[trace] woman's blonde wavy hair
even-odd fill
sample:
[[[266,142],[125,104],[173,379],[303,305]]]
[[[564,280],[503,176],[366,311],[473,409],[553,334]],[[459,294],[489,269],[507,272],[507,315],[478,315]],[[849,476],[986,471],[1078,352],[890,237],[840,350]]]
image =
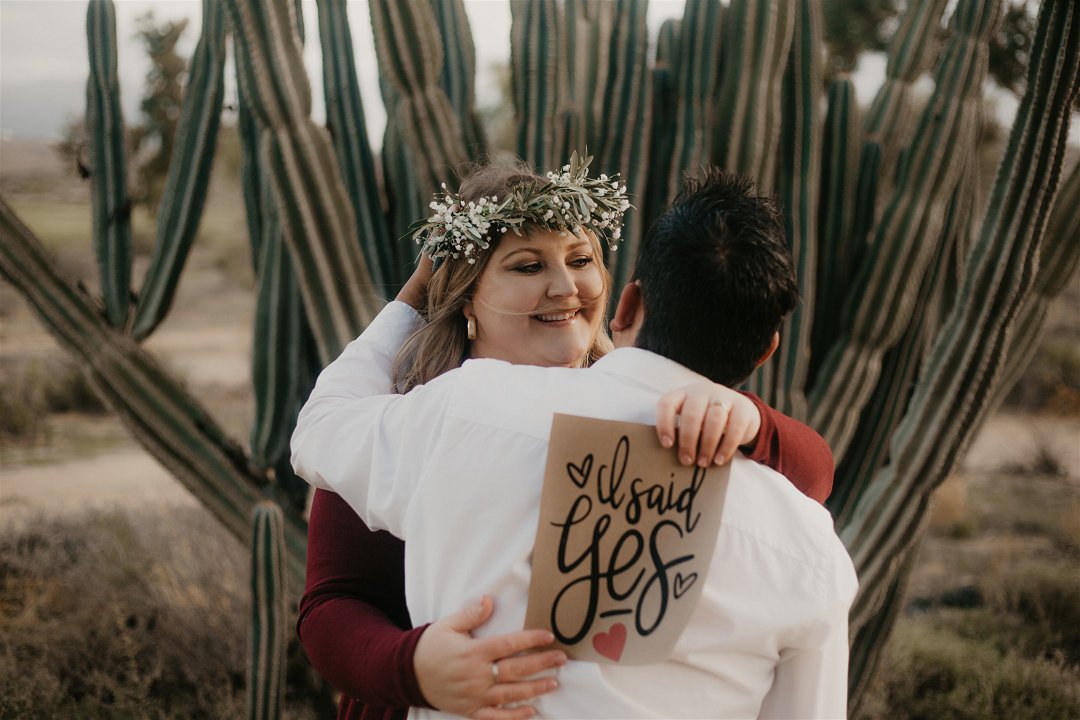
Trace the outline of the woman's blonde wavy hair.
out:
[[[404,393],[460,365],[468,356],[468,341],[463,308],[471,300],[477,282],[497,245],[501,233],[497,231],[488,237],[492,248],[480,254],[474,264],[448,259],[432,276],[427,288],[425,318],[426,324],[406,341],[396,357],[393,370],[395,392]],[[459,194],[465,202],[491,196],[504,197],[520,186],[527,184],[545,184],[550,182],[520,161],[480,165],[463,180]],[[614,281],[603,262],[604,253],[599,238],[587,232],[604,285],[599,307],[606,308]],[[612,349],[612,342],[602,327],[586,353],[576,365],[582,367],[590,365]],[[528,235],[530,228],[526,227],[522,230]]]

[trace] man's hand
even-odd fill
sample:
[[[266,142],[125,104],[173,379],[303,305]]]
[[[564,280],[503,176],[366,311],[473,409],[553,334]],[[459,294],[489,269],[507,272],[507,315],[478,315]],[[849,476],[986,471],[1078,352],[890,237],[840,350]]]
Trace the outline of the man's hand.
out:
[[[556,678],[525,679],[542,671],[564,665],[568,659],[564,652],[556,650],[539,652],[539,648],[549,645],[555,640],[548,630],[526,630],[484,639],[475,639],[469,633],[490,619],[493,608],[491,599],[485,596],[476,604],[430,625],[421,636],[414,655],[414,665],[421,692],[430,704],[439,710],[481,720],[525,720],[536,715],[532,706],[500,707],[525,701],[557,689]]]
[[[741,394],[722,385],[706,382],[686,386],[663,395],[657,406],[657,434],[663,447],[674,447],[677,436],[679,461],[686,466],[695,462],[702,467],[707,467],[711,464],[721,465],[729,462],[738,448],[754,442],[760,429],[761,419],[759,411],[752,401]]]

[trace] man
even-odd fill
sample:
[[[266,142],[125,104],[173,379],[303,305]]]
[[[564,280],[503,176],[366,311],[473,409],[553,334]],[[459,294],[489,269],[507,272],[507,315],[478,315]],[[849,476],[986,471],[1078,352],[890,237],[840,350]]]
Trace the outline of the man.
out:
[[[736,386],[775,351],[780,323],[798,300],[794,272],[774,204],[755,195],[751,183],[714,171],[689,184],[643,242],[635,280],[624,290],[610,328],[617,349],[586,370],[516,366],[492,360],[470,361],[404,396],[361,397],[322,379],[302,413],[293,442],[293,462],[298,473],[317,486],[336,490],[374,527],[383,527],[407,541],[406,568],[408,605],[414,624],[445,617],[486,591],[495,597],[497,612],[482,633],[494,635],[522,627],[552,413],[653,424],[660,394],[705,379]],[[847,613],[856,588],[854,572],[826,511],[777,474],[738,455],[733,461],[716,549],[698,607],[668,661],[638,668],[571,662],[559,672],[559,690],[534,701],[541,716],[555,717],[842,717],[846,708]],[[379,318],[360,338],[383,363],[412,326]]]

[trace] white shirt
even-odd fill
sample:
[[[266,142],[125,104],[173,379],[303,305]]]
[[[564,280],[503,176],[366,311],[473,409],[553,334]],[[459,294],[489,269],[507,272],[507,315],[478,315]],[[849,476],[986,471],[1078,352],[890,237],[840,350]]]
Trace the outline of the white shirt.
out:
[[[337,492],[374,528],[386,529],[406,541],[406,597],[411,619],[417,624],[435,621],[490,593],[496,605],[493,618],[473,634],[483,637],[522,629],[551,419],[555,412],[654,425],[657,399],[663,393],[703,378],[656,354],[633,348],[617,349],[586,370],[516,366],[493,360],[472,360],[405,395],[370,396],[386,390],[392,360],[402,341],[423,322],[407,305],[392,302],[322,375],[300,415],[291,445],[295,471],[314,485]],[[541,716],[554,718],[839,717],[846,715],[847,639],[848,611],[857,586],[854,569],[825,509],[796,490],[785,477],[740,455],[734,458],[717,543],[700,602],[669,660],[650,666],[626,667],[571,661],[559,672],[560,689],[532,702]],[[413,709],[409,717],[445,717],[439,712]]]

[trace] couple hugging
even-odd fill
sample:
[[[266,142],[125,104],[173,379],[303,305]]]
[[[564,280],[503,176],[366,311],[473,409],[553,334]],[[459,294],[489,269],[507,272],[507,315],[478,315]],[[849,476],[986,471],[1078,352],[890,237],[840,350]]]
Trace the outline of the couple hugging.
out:
[[[642,241],[632,282],[622,290],[606,335],[602,325],[613,283],[603,264],[601,240],[618,241],[626,187],[607,175],[592,179],[576,157],[561,172],[540,176],[522,165],[487,165],[467,176],[458,194],[440,193],[415,235],[426,258],[399,295],[321,375],[299,418],[292,442],[294,469],[317,488],[310,515],[307,584],[297,629],[313,665],[344,694],[338,718],[434,717],[444,713],[499,720],[531,718],[841,717],[846,713],[847,614],[856,590],[856,575],[822,502],[832,489],[832,457],[815,432],[734,388],[776,350],[782,320],[798,302],[794,269],[776,207],[746,180],[710,168],[684,188]],[[547,630],[523,630],[552,416],[556,413],[654,425],[660,441],[685,465],[731,465],[715,548],[689,621],[667,660],[627,667],[568,659]]]

